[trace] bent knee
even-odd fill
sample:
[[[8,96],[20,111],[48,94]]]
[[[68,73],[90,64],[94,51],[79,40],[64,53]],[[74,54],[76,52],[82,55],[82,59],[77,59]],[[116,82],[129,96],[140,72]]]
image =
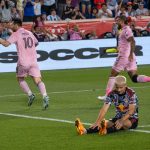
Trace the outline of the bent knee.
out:
[[[137,83],[138,82],[137,79],[138,75],[133,75],[131,78],[132,82]]]
[[[41,78],[37,77],[39,78],[33,78],[34,81],[36,85],[38,85],[41,81],[42,83]]]

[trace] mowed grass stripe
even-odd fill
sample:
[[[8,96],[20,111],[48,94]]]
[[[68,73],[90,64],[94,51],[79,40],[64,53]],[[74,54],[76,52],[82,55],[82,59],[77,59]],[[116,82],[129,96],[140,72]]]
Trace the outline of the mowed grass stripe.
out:
[[[65,91],[60,91],[48,92],[48,94],[59,94],[72,93],[77,93],[88,92],[92,91],[90,92],[96,91],[100,91],[104,89],[86,89],[84,90],[79,90]],[[10,95],[1,95],[0,98],[9,97],[22,96],[27,94],[12,94]],[[132,87],[130,88],[137,89],[141,89],[146,88],[144,89],[149,88],[150,88],[150,86],[140,86],[136,87]],[[39,94],[41,93],[34,93],[38,95]]]
[[[43,120],[51,121],[58,122],[67,123],[74,124],[74,121],[64,120],[52,118],[41,117],[31,116],[18,114],[4,113],[0,113],[0,115],[10,116],[24,118],[30,119]],[[130,130],[130,131],[139,132],[146,133],[150,134],[150,131],[148,130],[138,130],[140,129],[132,130],[134,129]],[[85,125],[91,125],[91,123],[82,123]],[[141,127],[149,127],[150,125],[144,125],[146,126],[142,125]]]

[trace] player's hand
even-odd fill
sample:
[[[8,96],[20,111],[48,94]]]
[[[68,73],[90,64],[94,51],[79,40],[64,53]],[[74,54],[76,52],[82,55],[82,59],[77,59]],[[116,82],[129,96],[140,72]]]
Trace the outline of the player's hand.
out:
[[[118,130],[122,128],[123,126],[123,122],[121,120],[117,120],[115,123],[116,130],[117,128]]]
[[[100,126],[100,123],[95,122],[95,123],[90,126],[90,128],[94,129],[94,128],[98,127],[99,130]]]

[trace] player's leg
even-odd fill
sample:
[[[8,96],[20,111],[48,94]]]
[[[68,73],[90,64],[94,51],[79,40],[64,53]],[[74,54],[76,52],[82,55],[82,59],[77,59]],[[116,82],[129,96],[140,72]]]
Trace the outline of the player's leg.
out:
[[[99,130],[99,134],[103,135],[111,133],[116,132],[118,131],[115,125],[115,122],[119,119],[117,118],[112,118],[114,119],[107,120],[103,120],[101,123],[101,127],[103,127]]]
[[[110,76],[108,80],[108,82],[106,88],[106,92],[105,96],[98,96],[98,99],[103,100],[105,100],[107,95],[111,92],[114,86],[115,78],[120,72],[120,71],[124,70],[124,69],[126,65],[126,61],[123,59],[119,57],[118,57],[115,62],[112,68]]]
[[[126,129],[124,130],[129,129],[133,129],[137,128],[138,124],[138,119],[136,118],[130,118],[126,120],[123,122],[123,129]]]
[[[116,127],[115,122],[119,119],[116,118],[112,118],[114,119],[110,120],[108,124],[110,124],[109,127],[108,125],[105,133],[107,134],[119,131],[123,130],[134,129],[138,126],[138,119],[134,118],[130,118],[124,121],[123,124],[122,128],[118,129]]]
[[[24,92],[25,93],[28,95],[28,106],[31,106],[35,98],[35,96],[30,89],[27,83],[24,79],[24,77],[17,77],[18,82],[21,88]]]
[[[37,86],[40,92],[43,97],[43,108],[46,109],[48,107],[49,103],[49,98],[47,94],[45,85],[43,81],[42,81],[40,77],[32,77],[32,78],[34,82]]]
[[[100,123],[103,125],[100,125],[104,128],[100,129],[100,132],[98,132],[102,135],[109,134],[110,133],[117,132],[121,130],[131,129],[135,129],[137,127],[138,123],[138,119],[134,118],[130,118],[124,121],[123,124],[122,128],[118,129],[116,126],[116,124],[115,124],[118,119],[121,119],[119,118],[113,117],[115,118],[108,120],[110,121]]]
[[[98,96],[98,99],[105,100],[107,95],[111,92],[114,86],[115,81],[115,77],[120,73],[118,72],[114,69],[112,69],[111,72],[110,76],[108,80],[108,82],[106,88],[106,92],[105,96]]]
[[[135,70],[130,70],[132,71],[128,71],[128,74],[131,79],[134,83],[141,83],[150,82],[150,77],[145,75],[138,75],[137,71]]]
[[[120,73],[114,69],[112,69],[111,72],[107,85],[106,90],[106,95],[108,95],[112,90],[114,86],[115,81],[115,77]]]
[[[135,58],[133,61],[129,63],[127,68],[129,77],[130,77],[133,82],[138,83],[150,82],[150,77],[145,75],[138,75],[137,70],[137,66]]]
[[[98,133],[99,131],[99,130],[98,126],[94,128],[88,128],[86,129],[83,124],[78,117],[75,121],[75,124],[77,132],[79,135],[90,134],[94,133]]]
[[[101,127],[99,128],[98,126],[94,128],[90,128],[92,127],[85,129],[84,127],[84,134],[88,134],[99,133],[100,135],[104,135],[108,133],[110,133],[110,128],[112,132],[112,129],[114,133],[114,127],[113,129],[114,123],[112,121],[106,120],[105,119],[101,121]]]
[[[98,127],[98,126],[94,128],[87,128],[87,130],[81,122],[79,118],[77,118],[75,122],[76,130],[77,128],[77,133],[80,135],[88,134],[99,133],[100,135],[104,135],[110,133],[114,133],[112,132],[120,131],[116,129],[115,124],[114,122],[118,119],[116,119],[112,120],[114,121],[110,120],[105,120],[101,121],[101,128]]]
[[[21,88],[24,92],[25,93],[28,95],[28,106],[31,106],[35,98],[35,96],[32,92],[27,83],[25,80],[26,75],[27,77],[28,67],[26,67],[18,65],[16,69],[17,79],[19,84]]]
[[[45,85],[43,81],[41,79],[41,74],[39,68],[37,64],[35,64],[31,66],[29,70],[29,74],[32,78],[34,82],[37,86],[40,92],[43,97],[43,108],[46,109],[48,107],[49,103],[49,98],[47,94]]]
[[[17,77],[18,82],[21,88],[24,92],[25,93],[26,93],[29,97],[32,93],[27,83],[24,78],[25,77]]]

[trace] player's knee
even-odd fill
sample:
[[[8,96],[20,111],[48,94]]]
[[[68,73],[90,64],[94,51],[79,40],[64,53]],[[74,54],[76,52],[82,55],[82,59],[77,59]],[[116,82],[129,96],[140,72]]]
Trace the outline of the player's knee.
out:
[[[41,81],[42,83],[41,79],[42,78],[33,78],[35,84],[38,85]]]
[[[131,79],[134,83],[137,83],[137,79],[138,75],[133,75]]]
[[[20,84],[20,82],[24,81],[24,77],[17,77],[17,80]]]

